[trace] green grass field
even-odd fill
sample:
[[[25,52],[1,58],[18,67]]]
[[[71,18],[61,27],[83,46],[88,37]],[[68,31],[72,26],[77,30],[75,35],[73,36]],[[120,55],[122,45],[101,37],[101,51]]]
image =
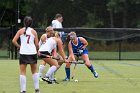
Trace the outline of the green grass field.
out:
[[[78,65],[76,69],[76,74],[75,79],[77,79],[80,81],[77,83],[73,81],[75,80],[71,80],[70,82],[63,82],[62,79],[64,79],[65,75],[64,70],[64,63],[63,65],[58,71],[56,76],[60,84],[56,84],[50,85],[44,82],[40,82],[40,87],[41,93],[140,93],[140,62],[138,61],[108,61],[96,60],[93,62],[92,60],[92,62],[96,68],[96,69],[99,74],[100,75],[98,79],[95,79],[88,69],[83,65]],[[20,89],[19,82],[19,69],[18,60],[0,60],[0,93],[19,93]],[[28,66],[27,71],[27,93],[34,93],[34,90],[32,78],[30,68],[30,66]],[[49,66],[47,64],[46,71]],[[40,63],[40,59],[38,62]],[[73,65],[71,68],[73,69]]]

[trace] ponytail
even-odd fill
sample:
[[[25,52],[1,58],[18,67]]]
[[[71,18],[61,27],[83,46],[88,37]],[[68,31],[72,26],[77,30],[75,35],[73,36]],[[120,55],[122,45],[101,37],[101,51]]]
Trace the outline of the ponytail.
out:
[[[24,35],[26,35],[26,31],[28,27],[25,27]]]
[[[31,26],[32,24],[32,18],[30,16],[26,16],[24,19],[24,24],[25,28],[24,35],[26,35],[26,32],[27,28]]]

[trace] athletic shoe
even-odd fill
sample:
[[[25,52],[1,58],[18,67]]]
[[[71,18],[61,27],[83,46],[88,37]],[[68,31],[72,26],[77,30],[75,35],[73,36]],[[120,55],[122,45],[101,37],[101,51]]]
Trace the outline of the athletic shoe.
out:
[[[21,91],[23,92],[19,92],[22,93],[26,93],[26,91]]]
[[[52,83],[50,79],[48,77],[44,77],[43,79],[42,77],[42,80],[48,82],[48,83]]]
[[[40,78],[39,76],[39,81],[43,82],[41,81],[43,81],[41,76]]]
[[[69,81],[71,80],[66,77],[63,81]]]
[[[58,82],[54,79],[53,81],[52,79],[52,84],[59,84],[59,82]]]
[[[94,72],[91,73],[93,73],[95,78],[98,78],[99,75],[98,74],[95,70]]]
[[[35,89],[35,93],[40,93],[39,89]]]

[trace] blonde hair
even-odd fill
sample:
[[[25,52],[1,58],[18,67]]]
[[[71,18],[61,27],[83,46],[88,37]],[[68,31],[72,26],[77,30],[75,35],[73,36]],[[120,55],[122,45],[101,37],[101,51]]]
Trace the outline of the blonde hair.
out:
[[[54,36],[58,38],[60,38],[60,35],[58,31],[55,31]]]
[[[70,35],[75,35],[76,37],[76,33],[73,31],[68,34]]]
[[[53,28],[52,26],[48,26],[45,30],[46,32],[50,32],[50,29],[52,32]]]

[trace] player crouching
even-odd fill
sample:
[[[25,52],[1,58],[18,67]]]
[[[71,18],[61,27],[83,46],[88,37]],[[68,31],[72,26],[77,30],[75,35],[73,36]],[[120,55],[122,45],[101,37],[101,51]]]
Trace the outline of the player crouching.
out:
[[[86,47],[87,47],[88,43],[83,37],[77,37],[75,32],[70,32],[68,35],[70,36],[70,40],[68,46],[69,53],[69,57],[68,60],[71,61],[75,61],[75,60],[77,56],[81,56],[83,60],[85,63],[84,63],[87,67],[93,74],[96,79],[98,77],[98,73],[97,73],[92,65],[89,60],[88,53],[88,51]],[[72,64],[68,63],[67,63],[65,68],[66,74],[66,79],[65,77],[64,81],[69,81],[70,79],[70,65]]]
[[[42,55],[46,55],[51,56],[52,51],[58,47],[58,50],[61,56],[64,61],[64,62],[68,62],[67,58],[66,60],[65,58],[66,58],[63,48],[61,39],[56,36],[54,37],[47,38],[49,39],[42,45],[41,46],[39,50],[39,54],[42,59],[47,63],[51,66],[50,67],[48,71],[45,76],[45,77],[42,78],[42,80],[48,82],[49,84],[58,83],[54,80],[50,80],[50,78],[59,67],[57,60],[54,59],[49,57],[47,57]]]

